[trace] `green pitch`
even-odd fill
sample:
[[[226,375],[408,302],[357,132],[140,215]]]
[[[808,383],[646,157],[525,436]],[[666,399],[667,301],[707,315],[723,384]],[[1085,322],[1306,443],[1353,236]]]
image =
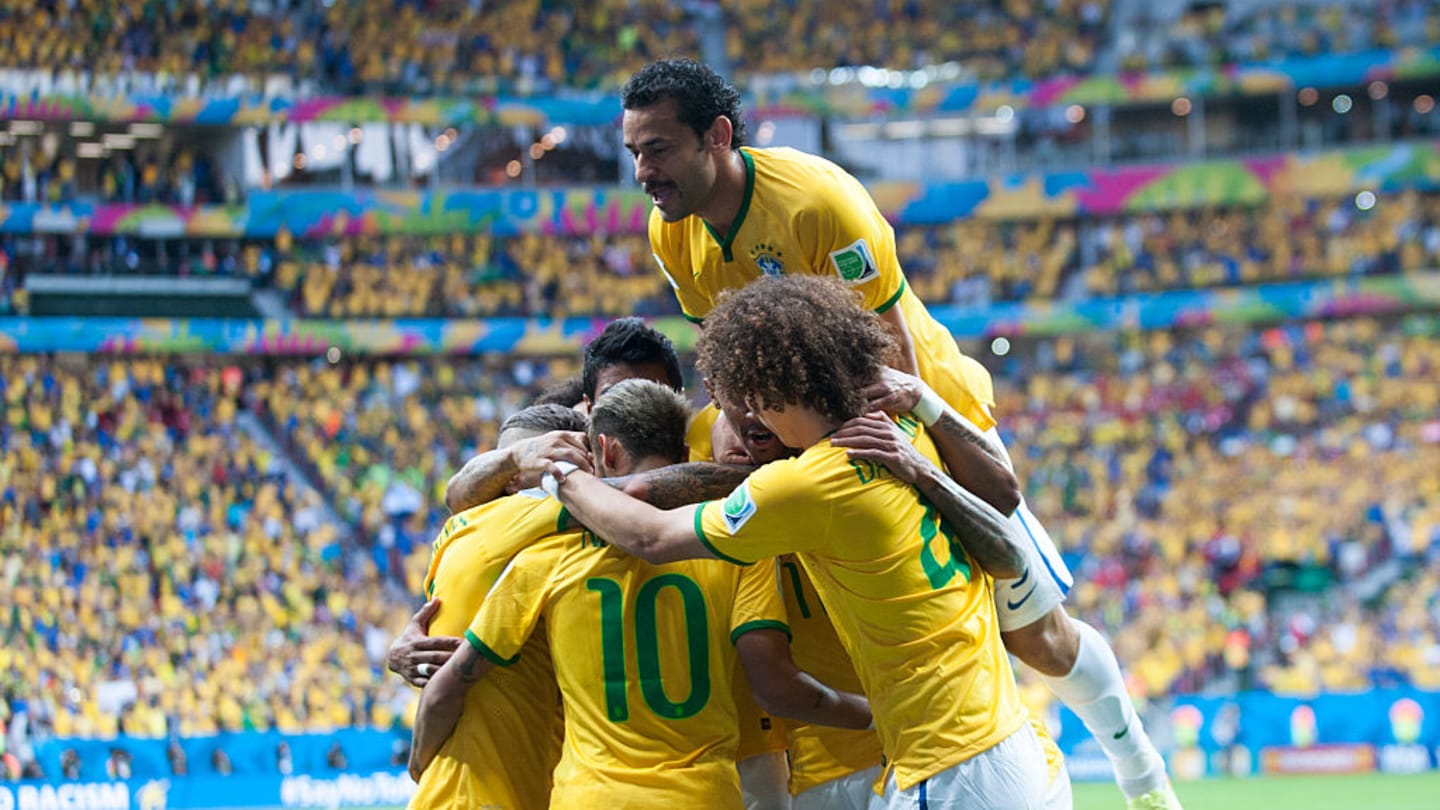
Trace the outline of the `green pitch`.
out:
[[[1192,782],[1176,782],[1176,791],[1186,810],[1337,810],[1434,810],[1440,807],[1440,771],[1414,775],[1267,776],[1244,779],[1210,779]],[[1123,797],[1112,783],[1074,783],[1074,810],[1124,810]]]

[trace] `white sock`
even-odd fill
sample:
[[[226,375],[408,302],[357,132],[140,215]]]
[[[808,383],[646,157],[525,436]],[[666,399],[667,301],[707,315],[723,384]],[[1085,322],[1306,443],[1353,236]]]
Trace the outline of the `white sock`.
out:
[[[1134,798],[1163,786],[1166,780],[1164,760],[1146,734],[1127,693],[1117,660],[1103,636],[1089,625],[1072,617],[1070,621],[1080,637],[1077,660],[1070,673],[1063,677],[1040,676],[1053,693],[1080,718],[1112,762],[1120,788],[1127,798]]]

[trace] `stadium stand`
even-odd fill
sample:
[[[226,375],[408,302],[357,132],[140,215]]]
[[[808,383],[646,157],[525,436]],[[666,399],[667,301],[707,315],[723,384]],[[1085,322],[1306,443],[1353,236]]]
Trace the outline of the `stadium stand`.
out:
[[[236,423],[245,372],[221,362],[114,360],[91,364],[57,358],[0,356],[0,394],[4,400],[0,550],[5,644],[0,652],[0,721],[23,712],[31,735],[88,738],[122,734],[142,738],[273,728],[290,732],[357,726],[389,727],[407,716],[408,690],[382,675],[385,646],[400,626],[388,603],[385,581],[363,556],[351,559],[337,526],[327,520],[318,493],[297,485],[277,458]],[[305,650],[301,655],[276,655],[280,647]]]
[[[1415,589],[1434,578],[1440,556],[1440,395],[1433,383],[1440,356],[1433,319],[1422,329],[1358,320],[1299,324],[1256,332],[1212,329],[1182,341],[1169,332],[1089,341],[1062,339],[1009,362],[998,376],[1001,429],[1023,476],[1032,507],[1077,566],[1071,604],[1080,614],[1105,627],[1140,692],[1150,697],[1200,689],[1228,675],[1232,684],[1301,694],[1395,682],[1434,685],[1432,659],[1440,621]],[[1361,610],[1345,589],[1394,556],[1421,568],[1430,561],[1420,578],[1395,588],[1399,599]],[[1333,606],[1309,605],[1287,618],[1272,599],[1283,583],[1306,576],[1333,598]],[[1373,634],[1356,638],[1361,616]],[[1328,624],[1334,613],[1349,617],[1341,624]],[[1289,625],[1312,628],[1297,636]]]
[[[1392,0],[1384,2],[1234,2],[1228,3],[1154,4],[1155,15],[1143,15],[1133,21],[1129,35],[1135,46],[1120,49],[1121,64],[1130,70],[1158,67],[1198,67],[1290,57],[1301,57],[1419,46],[1435,42],[1440,36],[1440,4],[1429,0]]]
[[[1044,77],[1058,73],[1083,73],[1094,67],[1098,51],[1105,48],[1110,0],[1066,0],[1049,3],[1020,0],[976,6],[959,4],[937,7],[911,2],[884,2],[859,5],[833,1],[798,5],[772,0],[748,0],[725,4],[727,28],[727,53],[740,75],[801,72],[847,66],[870,66],[907,71],[953,61],[977,79],[985,80],[1016,76]],[[809,47],[791,48],[788,43],[805,43]]]

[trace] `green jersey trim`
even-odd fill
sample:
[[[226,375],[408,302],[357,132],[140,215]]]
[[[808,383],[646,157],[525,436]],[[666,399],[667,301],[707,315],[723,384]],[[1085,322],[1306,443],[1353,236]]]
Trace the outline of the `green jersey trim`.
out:
[[[467,642],[482,656],[497,666],[508,667],[516,663],[520,657],[518,653],[513,657],[506,659],[490,648],[471,631],[467,629],[464,636]]]
[[[700,542],[717,558],[736,565],[749,566],[754,563],[739,560],[723,553],[712,544],[706,536],[703,527],[703,510],[712,501],[707,501],[698,505],[695,511],[694,524],[695,533]]]
[[[741,205],[735,218],[731,223],[727,234],[722,237],[708,222],[702,221],[706,229],[722,249],[722,255],[725,262],[733,262],[732,244],[746,217],[751,203],[755,182],[755,170],[752,157],[742,148],[739,152],[745,165],[746,179]]]
[[[699,325],[703,324],[703,318],[699,317],[696,317],[682,311],[682,316],[687,320],[694,324]]]
[[[878,307],[875,311],[878,314],[883,314],[893,307],[899,300],[906,290],[906,282],[902,279],[899,287],[892,297]]]
[[[776,620],[754,620],[743,624],[733,629],[730,636],[732,645],[736,643],[741,636],[753,631],[769,629],[778,630],[784,633],[788,639],[793,640],[793,635],[788,625],[784,622]]]

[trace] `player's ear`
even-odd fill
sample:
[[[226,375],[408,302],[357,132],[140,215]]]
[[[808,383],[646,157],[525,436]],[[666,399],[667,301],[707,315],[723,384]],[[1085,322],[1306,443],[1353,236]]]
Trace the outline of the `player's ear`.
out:
[[[733,135],[733,124],[727,116],[721,114],[715,118],[707,132],[705,143],[706,147],[711,150],[728,150],[731,146]]]

